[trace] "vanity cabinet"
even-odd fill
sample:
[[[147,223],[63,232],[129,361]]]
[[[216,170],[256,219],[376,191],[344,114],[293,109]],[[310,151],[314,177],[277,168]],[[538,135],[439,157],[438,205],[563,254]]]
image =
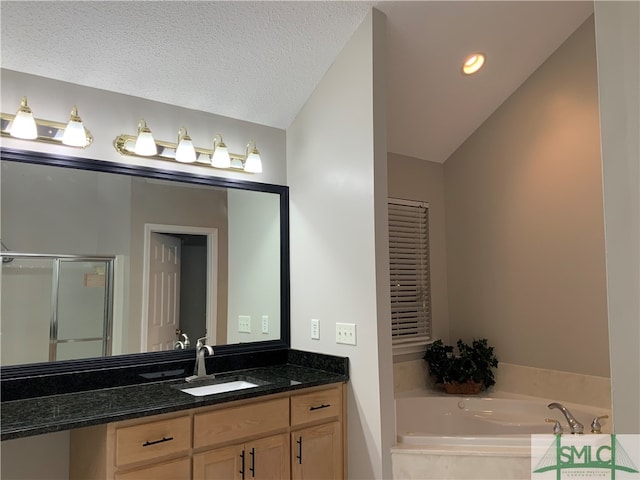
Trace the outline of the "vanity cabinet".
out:
[[[325,390],[316,391],[291,397],[291,440],[292,478],[309,480],[314,479],[337,480],[344,478],[346,455],[344,451],[345,441],[342,428],[343,416],[342,408],[343,404],[342,389],[334,388]]]
[[[77,429],[71,432],[70,455],[70,479],[162,480],[167,479],[228,480],[341,479],[346,477],[346,444],[345,387],[342,383],[242,400],[178,412]]]

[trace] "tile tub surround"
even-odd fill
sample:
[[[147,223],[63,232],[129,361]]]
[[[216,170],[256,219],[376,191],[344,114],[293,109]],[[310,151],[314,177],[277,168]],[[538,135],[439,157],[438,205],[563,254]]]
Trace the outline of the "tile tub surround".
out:
[[[496,385],[492,388],[500,391],[545,398],[552,398],[558,401],[570,402],[602,408],[611,409],[611,382],[610,378],[519,365],[500,362],[498,367],[495,371]],[[440,387],[436,387],[428,374],[428,370],[425,361],[421,359],[410,359],[410,360],[394,363],[394,391],[396,395],[410,391],[423,389],[440,391]]]
[[[523,480],[531,478],[531,463],[529,449],[505,454],[479,449],[473,452],[457,451],[441,452],[435,453],[427,449],[423,450],[408,447],[398,446],[392,449],[392,462],[393,478],[400,480],[454,479],[495,480]]]
[[[19,438],[123,420],[183,410],[321,385],[348,381],[348,359],[291,350],[291,362],[287,351],[284,363],[218,373],[215,378],[221,379],[229,375],[245,375],[267,383],[255,388],[202,397],[195,397],[180,391],[170,385],[184,383],[184,376],[175,380],[155,381],[131,385],[72,392],[7,401],[3,398],[0,414],[0,440]],[[296,360],[311,366],[302,366],[291,363]],[[329,370],[314,367],[334,368]]]
[[[501,362],[495,374],[496,380],[496,388],[502,391],[545,398],[551,398],[557,401],[563,401],[603,408],[611,410],[611,379],[607,377],[602,377],[512,364]]]

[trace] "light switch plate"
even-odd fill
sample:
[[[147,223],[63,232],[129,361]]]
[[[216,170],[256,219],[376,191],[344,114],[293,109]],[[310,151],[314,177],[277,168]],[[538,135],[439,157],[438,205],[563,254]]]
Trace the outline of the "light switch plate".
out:
[[[264,334],[268,334],[269,332],[269,316],[267,315],[262,315],[262,333]]]
[[[336,343],[352,345],[356,345],[356,325],[349,323],[336,323]]]
[[[311,319],[311,338],[314,339],[319,340],[320,338],[320,323],[319,319]]]
[[[238,332],[243,333],[251,333],[251,316],[243,315],[239,315],[238,318]]]

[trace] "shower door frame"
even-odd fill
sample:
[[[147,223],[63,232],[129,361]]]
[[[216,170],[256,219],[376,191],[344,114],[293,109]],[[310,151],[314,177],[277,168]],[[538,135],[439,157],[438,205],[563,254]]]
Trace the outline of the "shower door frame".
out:
[[[102,357],[110,356],[112,349],[113,305],[114,290],[113,284],[115,256],[97,255],[48,254],[2,251],[3,258],[19,258],[52,259],[52,282],[49,345],[49,361],[56,361],[58,343],[68,343],[73,342],[102,340]],[[105,286],[103,337],[75,339],[68,341],[59,342],[57,337],[58,332],[59,276],[61,262],[105,262]]]

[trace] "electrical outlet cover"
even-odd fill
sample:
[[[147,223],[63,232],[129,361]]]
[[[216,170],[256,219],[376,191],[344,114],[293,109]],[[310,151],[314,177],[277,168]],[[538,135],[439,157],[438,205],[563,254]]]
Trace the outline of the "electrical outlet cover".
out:
[[[314,339],[319,340],[320,338],[320,321],[317,319],[311,319],[311,338]]]

